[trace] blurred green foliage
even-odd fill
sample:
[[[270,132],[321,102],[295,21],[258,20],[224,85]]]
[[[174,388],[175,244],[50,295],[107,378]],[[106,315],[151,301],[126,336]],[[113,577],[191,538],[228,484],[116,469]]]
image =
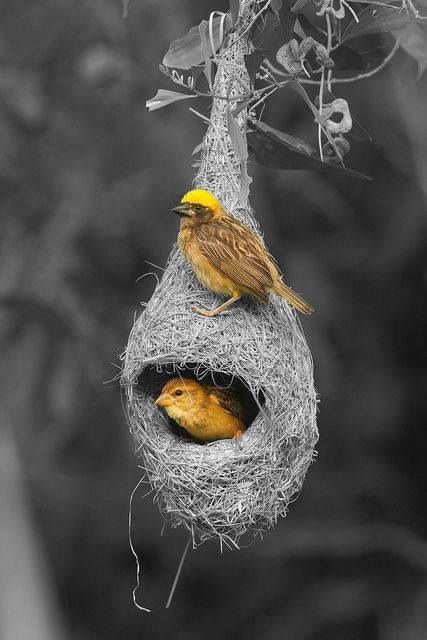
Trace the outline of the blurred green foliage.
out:
[[[1,0],[0,47],[0,248],[1,394],[19,446],[27,493],[51,568],[52,578],[70,638],[165,638],[289,638],[293,640],[418,640],[427,626],[427,545],[421,541],[426,528],[426,454],[426,230],[427,176],[426,78],[416,81],[417,64],[401,52],[390,69],[362,84],[341,88],[355,115],[375,140],[352,145],[351,165],[374,178],[370,184],[337,175],[275,171],[252,166],[254,206],[270,247],[292,284],[313,302],[318,312],[303,323],[313,353],[319,397],[319,458],[308,474],[303,493],[276,530],[250,548],[221,555],[213,545],[190,553],[171,610],[162,610],[185,539],[181,532],[165,531],[151,497],[135,499],[134,542],[142,561],[143,587],[137,599],[154,610],[150,617],[137,611],[130,600],[135,571],[127,540],[128,498],[140,475],[120,403],[119,358],[140,302],[150,297],[157,278],[140,276],[164,265],[178,228],[168,212],[192,181],[191,152],[203,136],[202,124],[189,113],[185,102],[149,115],[143,105],[162,81],[157,66],[170,43],[215,9],[227,9],[227,2],[132,1],[126,21],[119,0]],[[264,121],[308,140],[314,128],[312,119],[296,96],[283,94],[267,106]],[[284,44],[278,29],[277,47]]]

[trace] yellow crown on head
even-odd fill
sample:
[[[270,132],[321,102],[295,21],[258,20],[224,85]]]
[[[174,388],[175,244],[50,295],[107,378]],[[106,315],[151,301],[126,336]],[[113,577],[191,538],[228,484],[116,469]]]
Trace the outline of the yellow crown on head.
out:
[[[188,192],[184,195],[181,201],[182,204],[186,203],[193,204],[199,204],[215,211],[221,208],[220,203],[214,195],[208,191],[203,189],[196,189]]]

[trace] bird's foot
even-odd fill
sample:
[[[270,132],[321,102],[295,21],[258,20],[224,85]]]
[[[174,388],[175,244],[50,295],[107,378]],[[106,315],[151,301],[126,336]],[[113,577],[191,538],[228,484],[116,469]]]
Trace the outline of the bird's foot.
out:
[[[241,438],[243,434],[244,433],[240,430],[237,430],[232,439],[235,440],[237,440]]]
[[[191,308],[193,312],[197,313],[200,315],[207,317],[212,317],[216,315],[216,310],[209,310],[201,308],[196,306],[192,306]]]
[[[238,300],[240,299],[241,295],[235,295],[229,299],[218,307],[212,310],[204,309],[196,306],[192,306],[192,310],[197,313],[206,317],[214,317],[219,315],[222,313]]]

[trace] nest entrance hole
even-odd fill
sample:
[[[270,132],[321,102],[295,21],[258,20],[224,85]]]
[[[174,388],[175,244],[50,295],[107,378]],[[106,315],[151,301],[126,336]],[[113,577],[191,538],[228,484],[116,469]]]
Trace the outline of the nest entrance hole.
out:
[[[262,390],[258,393],[256,400],[250,389],[248,382],[236,376],[222,372],[211,370],[201,363],[169,363],[148,366],[139,374],[135,391],[153,403],[168,380],[176,377],[193,379],[205,384],[213,385],[221,389],[230,389],[237,395],[245,410],[245,423],[248,430],[258,415],[261,407],[265,406],[265,396]],[[171,432],[177,437],[198,442],[190,436],[170,418],[164,414]]]

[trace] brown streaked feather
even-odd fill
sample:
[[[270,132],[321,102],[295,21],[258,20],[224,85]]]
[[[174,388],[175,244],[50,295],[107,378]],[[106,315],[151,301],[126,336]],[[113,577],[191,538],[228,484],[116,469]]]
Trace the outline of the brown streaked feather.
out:
[[[266,289],[271,288],[274,284],[272,272],[277,271],[275,265],[271,263],[267,250],[260,239],[247,227],[227,215],[213,220],[208,225],[200,225],[195,232],[195,238],[199,249],[202,254],[213,266],[227,277],[234,281],[237,285],[263,302],[267,302],[268,296]]]
[[[310,315],[315,309],[300,296],[284,283],[282,279],[278,279],[272,289],[272,291],[286,300],[296,309],[305,314]]]
[[[243,406],[234,393],[226,389],[221,389],[217,387],[211,386],[211,391],[210,395],[218,404],[223,410],[237,418],[243,421],[244,415],[244,411]]]

